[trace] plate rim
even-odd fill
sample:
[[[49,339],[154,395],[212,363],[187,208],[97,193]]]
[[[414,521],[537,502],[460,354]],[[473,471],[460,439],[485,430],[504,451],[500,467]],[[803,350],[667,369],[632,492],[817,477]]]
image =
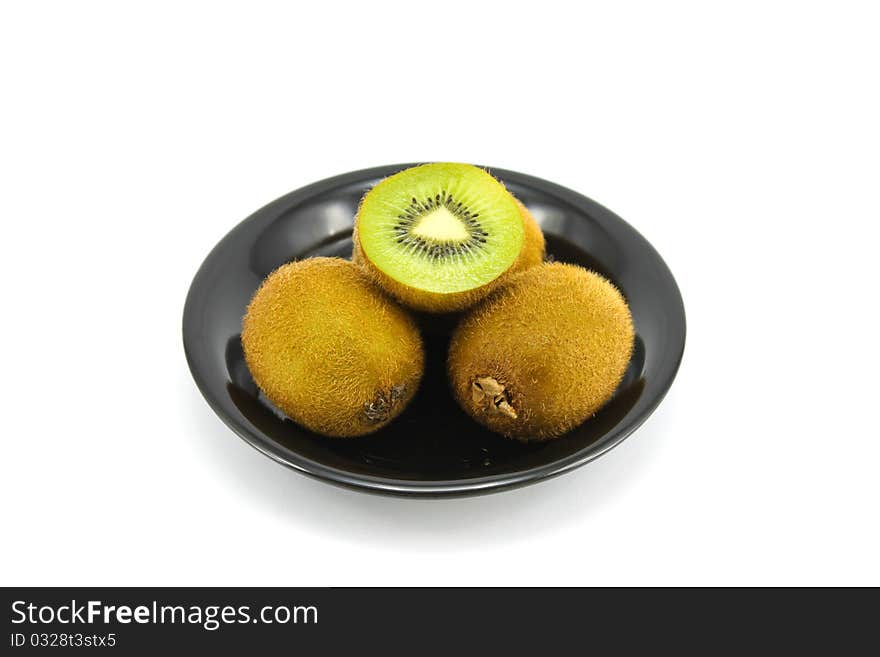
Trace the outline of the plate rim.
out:
[[[632,226],[612,211],[586,196],[561,185],[527,174],[501,168],[481,165],[506,183],[539,189],[580,209],[603,225],[608,224],[630,231],[635,239],[652,254],[664,271],[676,304],[672,310],[680,321],[681,329],[672,363],[649,402],[625,425],[603,434],[599,448],[594,443],[556,460],[513,473],[499,473],[464,479],[430,480],[405,479],[365,474],[356,474],[314,461],[278,443],[262,433],[241,425],[214,397],[195,362],[190,341],[193,336],[188,326],[196,305],[200,282],[216,253],[239,230],[253,222],[277,217],[279,210],[296,204],[300,200],[364,179],[381,179],[390,174],[419,163],[405,163],[377,166],[348,172],[317,181],[287,193],[266,204],[238,223],[219,240],[203,260],[191,282],[185,299],[182,326],[183,347],[189,370],[201,394],[211,409],[233,433],[259,452],[280,464],[315,479],[362,492],[422,498],[454,497],[499,492],[549,479],[574,470],[602,456],[621,443],[640,427],[653,413],[666,396],[680,368],[686,342],[687,326],[684,304],[679,287],[670,269],[654,246]]]

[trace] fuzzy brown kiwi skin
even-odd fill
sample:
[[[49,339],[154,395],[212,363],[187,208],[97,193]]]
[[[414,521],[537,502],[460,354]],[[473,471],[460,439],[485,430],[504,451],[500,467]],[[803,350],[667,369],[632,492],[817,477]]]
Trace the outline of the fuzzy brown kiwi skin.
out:
[[[519,199],[514,198],[519,209],[524,225],[524,241],[521,254],[510,271],[510,275],[541,264],[544,260],[546,247],[544,235],[539,225],[525,205]]]
[[[453,334],[449,350],[448,371],[451,388],[458,403],[474,419],[493,431],[524,442],[549,440],[568,432],[594,414],[610,399],[627,369],[634,343],[634,330],[631,315],[623,297],[613,285],[599,275],[576,266],[559,263],[547,263],[512,276],[508,283],[465,316]]]
[[[316,433],[341,438],[360,436],[375,432],[394,420],[406,407],[417,391],[424,369],[424,351],[420,333],[412,317],[379,290],[360,268],[341,258],[311,258],[282,266],[266,278],[251,300],[244,318],[241,340],[247,365],[257,385],[271,402],[295,422]]]
[[[537,265],[543,261],[545,252],[545,240],[540,227],[526,207],[515,198],[524,226],[524,242],[520,254],[508,270],[492,281],[478,288],[456,293],[435,293],[417,289],[404,285],[387,275],[372,263],[361,248],[356,220],[353,235],[352,262],[364,268],[368,275],[392,296],[410,309],[429,314],[461,312],[471,307],[486,297],[494,290],[503,285],[506,279],[513,274]]]

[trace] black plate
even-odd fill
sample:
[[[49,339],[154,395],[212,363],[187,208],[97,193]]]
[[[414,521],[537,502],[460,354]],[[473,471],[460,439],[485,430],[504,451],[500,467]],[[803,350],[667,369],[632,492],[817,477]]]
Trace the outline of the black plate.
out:
[[[427,352],[426,373],[418,396],[397,420],[375,435],[352,439],[331,439],[312,434],[278,413],[258,391],[244,362],[239,336],[241,321],[248,302],[264,276],[287,261],[315,256],[350,256],[353,218],[362,194],[381,179],[410,165],[393,165],[358,171],[323,180],[284,196],[256,212],[227,234],[208,256],[194,278],[185,305],[183,321],[184,348],[193,377],[210,406],[233,431],[262,453],[296,470],[330,482],[372,492],[425,496],[460,495],[490,492],[534,482],[571,470],[605,453],[632,433],[659,404],[674,379],[685,345],[684,305],[672,274],[654,248],[627,223],[594,201],[561,186],[516,172],[490,168],[532,211],[546,235],[549,256],[560,261],[577,263],[603,274],[617,285],[628,299],[636,327],[636,345],[630,366],[614,397],[596,416],[561,438],[544,444],[522,444],[490,433],[464,415],[449,394],[445,374],[446,346],[454,318],[421,317]]]

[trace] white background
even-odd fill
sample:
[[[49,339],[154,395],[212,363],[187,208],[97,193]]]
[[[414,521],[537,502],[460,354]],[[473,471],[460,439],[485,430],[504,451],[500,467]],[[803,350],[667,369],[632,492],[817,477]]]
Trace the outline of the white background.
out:
[[[528,3],[239,3],[5,2],[0,11],[0,218],[3,317],[0,577],[5,585],[155,585],[880,584],[877,283],[880,162],[879,23],[873,3],[611,3],[596,9],[546,0]],[[190,378],[182,350],[181,313],[189,282],[209,250],[237,222],[278,195],[327,176],[379,164],[432,160],[478,162],[538,175],[589,195],[626,218],[658,248],[680,283],[688,314],[688,342],[680,374],[664,403],[643,427],[619,448],[580,470],[540,485],[482,498],[430,502],[367,496],[309,480],[270,461],[238,439],[212,414]]]

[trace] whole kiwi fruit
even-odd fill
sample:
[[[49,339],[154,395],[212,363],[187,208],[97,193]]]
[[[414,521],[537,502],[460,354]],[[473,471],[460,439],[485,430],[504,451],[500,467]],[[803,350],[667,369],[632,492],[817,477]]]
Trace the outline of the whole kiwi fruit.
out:
[[[246,361],[255,382],[270,401],[297,423],[316,433],[337,437],[361,436],[378,430],[400,414],[415,394],[423,374],[424,356],[421,336],[412,318],[378,289],[359,267],[344,259],[319,257],[286,264],[270,274],[255,293],[244,317],[241,338]]]
[[[468,164],[432,163],[406,169],[383,180],[364,196],[356,215],[352,261],[364,267],[375,281],[399,301],[412,309],[432,313],[461,311],[481,300],[513,273],[542,262],[544,251],[544,239],[540,229],[527,209],[512,196],[501,183],[485,170]]]
[[[573,265],[548,262],[512,276],[503,287],[466,315],[453,333],[448,358],[448,372],[453,394],[463,409],[476,420],[493,431],[523,441],[540,441],[560,436],[583,422],[607,402],[623,377],[631,356],[634,342],[634,327],[627,304],[620,292],[602,276]]]

